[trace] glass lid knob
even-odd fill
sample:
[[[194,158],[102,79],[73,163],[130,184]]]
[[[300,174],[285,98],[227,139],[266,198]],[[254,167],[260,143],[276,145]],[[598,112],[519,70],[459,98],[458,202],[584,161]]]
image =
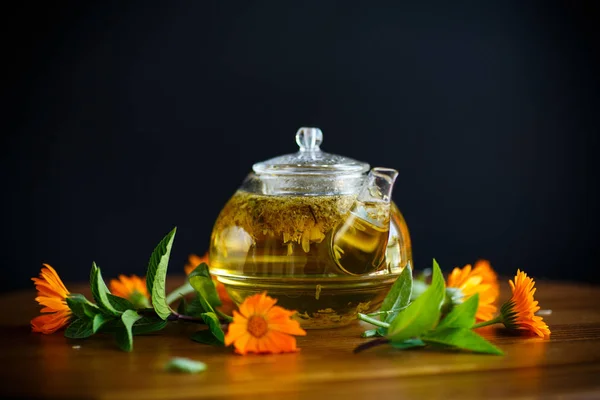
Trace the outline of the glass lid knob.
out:
[[[322,131],[318,128],[310,127],[301,127],[297,132],[296,137],[296,141],[300,148],[300,152],[310,151],[308,152],[320,151],[320,144],[322,143],[323,137]]]

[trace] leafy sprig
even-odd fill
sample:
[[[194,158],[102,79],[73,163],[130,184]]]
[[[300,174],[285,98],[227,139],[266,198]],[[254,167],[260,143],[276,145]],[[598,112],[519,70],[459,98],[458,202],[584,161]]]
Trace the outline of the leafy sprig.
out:
[[[73,293],[65,299],[72,312],[72,318],[65,332],[66,337],[74,339],[87,338],[97,333],[106,333],[113,334],[120,349],[130,352],[133,348],[133,336],[152,333],[163,329],[171,322],[191,322],[207,325],[207,329],[200,330],[192,335],[191,339],[203,343],[222,346],[224,342],[224,333],[221,320],[226,323],[231,321],[231,317],[227,316],[216,309],[221,303],[215,287],[206,264],[199,265],[188,277],[189,282],[167,296],[165,289],[168,265],[176,231],[175,227],[159,243],[151,254],[146,275],[146,284],[151,297],[152,308],[136,308],[133,303],[126,299],[112,294],[104,281],[100,268],[93,261],[90,273],[90,286],[94,302],[87,299],[84,295]],[[189,303],[185,302],[184,295],[195,291],[195,298]],[[176,312],[171,308],[170,304],[179,297],[180,303]]]
[[[366,315],[359,313],[359,319],[377,326],[377,329],[368,330],[363,333],[363,337],[380,337],[356,347],[355,353],[382,344],[390,344],[393,348],[403,349],[429,346],[433,348],[447,350],[465,350],[473,352],[502,355],[502,351],[472,330],[479,301],[478,295],[474,295],[464,302],[451,308],[449,312],[443,313],[449,303],[445,302],[447,294],[441,270],[437,262],[433,260],[431,284],[415,298],[412,292],[413,284],[411,268],[405,268],[390,290],[383,302],[379,312]]]

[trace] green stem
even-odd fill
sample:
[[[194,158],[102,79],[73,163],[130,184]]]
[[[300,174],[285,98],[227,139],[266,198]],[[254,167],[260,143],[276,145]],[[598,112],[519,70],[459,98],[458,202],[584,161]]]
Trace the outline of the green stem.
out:
[[[368,349],[379,345],[390,343],[390,340],[386,338],[379,338],[362,344],[356,347],[353,351],[354,354]]]
[[[184,296],[195,292],[195,289],[187,281],[186,283],[172,291],[166,298],[166,301],[169,305]],[[215,309],[215,312],[224,320],[228,322],[232,322],[234,318],[220,311]]]
[[[169,305],[182,297],[195,291],[193,287],[186,280],[186,283],[172,291],[166,298],[166,301]]]
[[[224,313],[217,309],[215,309],[216,314],[226,321],[229,322],[233,322],[233,318],[230,316]]]
[[[204,320],[202,318],[183,315],[175,312],[174,312],[169,315],[167,320],[170,321],[181,321],[195,323],[201,324],[205,324]]]
[[[372,317],[374,317],[382,315],[388,315],[396,313],[398,313],[406,308],[407,307],[401,307],[403,308],[399,308],[388,311],[379,311],[367,314],[367,316]]]
[[[373,325],[385,328],[389,328],[390,324],[370,317],[366,314],[358,313],[358,319],[369,323]]]
[[[379,336],[378,331],[375,329],[371,329],[373,330],[368,330],[364,331],[361,335],[361,337],[365,338],[369,338]]]
[[[477,324],[473,325],[471,329],[474,329],[483,327],[491,325],[498,323],[502,323],[502,315],[498,315],[497,317],[492,319],[488,321],[481,322]]]

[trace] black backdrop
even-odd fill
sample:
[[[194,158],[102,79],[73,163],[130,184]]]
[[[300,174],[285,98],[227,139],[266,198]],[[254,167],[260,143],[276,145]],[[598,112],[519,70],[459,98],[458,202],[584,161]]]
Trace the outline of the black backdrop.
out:
[[[93,259],[109,278],[119,273],[143,274],[152,248],[174,225],[178,228],[169,271],[180,273],[188,254],[206,251],[212,225],[221,208],[256,161],[295,151],[294,133],[301,126],[319,126],[324,132],[323,150],[400,170],[393,197],[404,214],[411,231],[416,268],[428,267],[435,256],[445,271],[485,257],[504,275],[523,268],[535,277],[598,282],[598,181],[593,172],[598,165],[598,65],[593,63],[597,14],[588,2],[475,2],[459,5],[448,2],[402,4],[330,2],[125,2],[62,2],[24,3],[17,9],[3,9],[5,72],[1,166],[3,201],[2,290],[31,287],[30,277],[36,275],[43,261],[52,264],[67,282],[86,280]]]

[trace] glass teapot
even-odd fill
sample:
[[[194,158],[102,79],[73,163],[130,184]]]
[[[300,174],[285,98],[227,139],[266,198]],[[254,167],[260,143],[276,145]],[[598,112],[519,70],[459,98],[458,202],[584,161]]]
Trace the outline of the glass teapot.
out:
[[[319,148],[324,136],[319,128],[300,128],[295,136],[300,151],[254,164],[253,169],[219,214],[212,231],[209,255],[211,271],[226,288],[233,301],[240,304],[246,296],[264,291],[278,300],[279,305],[297,312],[296,317],[304,328],[328,328],[346,325],[356,319],[357,312],[370,312],[378,308],[390,287],[403,269],[412,265],[411,241],[404,218],[392,200],[391,194],[397,171],[387,168],[370,168],[369,164],[324,152]]]

